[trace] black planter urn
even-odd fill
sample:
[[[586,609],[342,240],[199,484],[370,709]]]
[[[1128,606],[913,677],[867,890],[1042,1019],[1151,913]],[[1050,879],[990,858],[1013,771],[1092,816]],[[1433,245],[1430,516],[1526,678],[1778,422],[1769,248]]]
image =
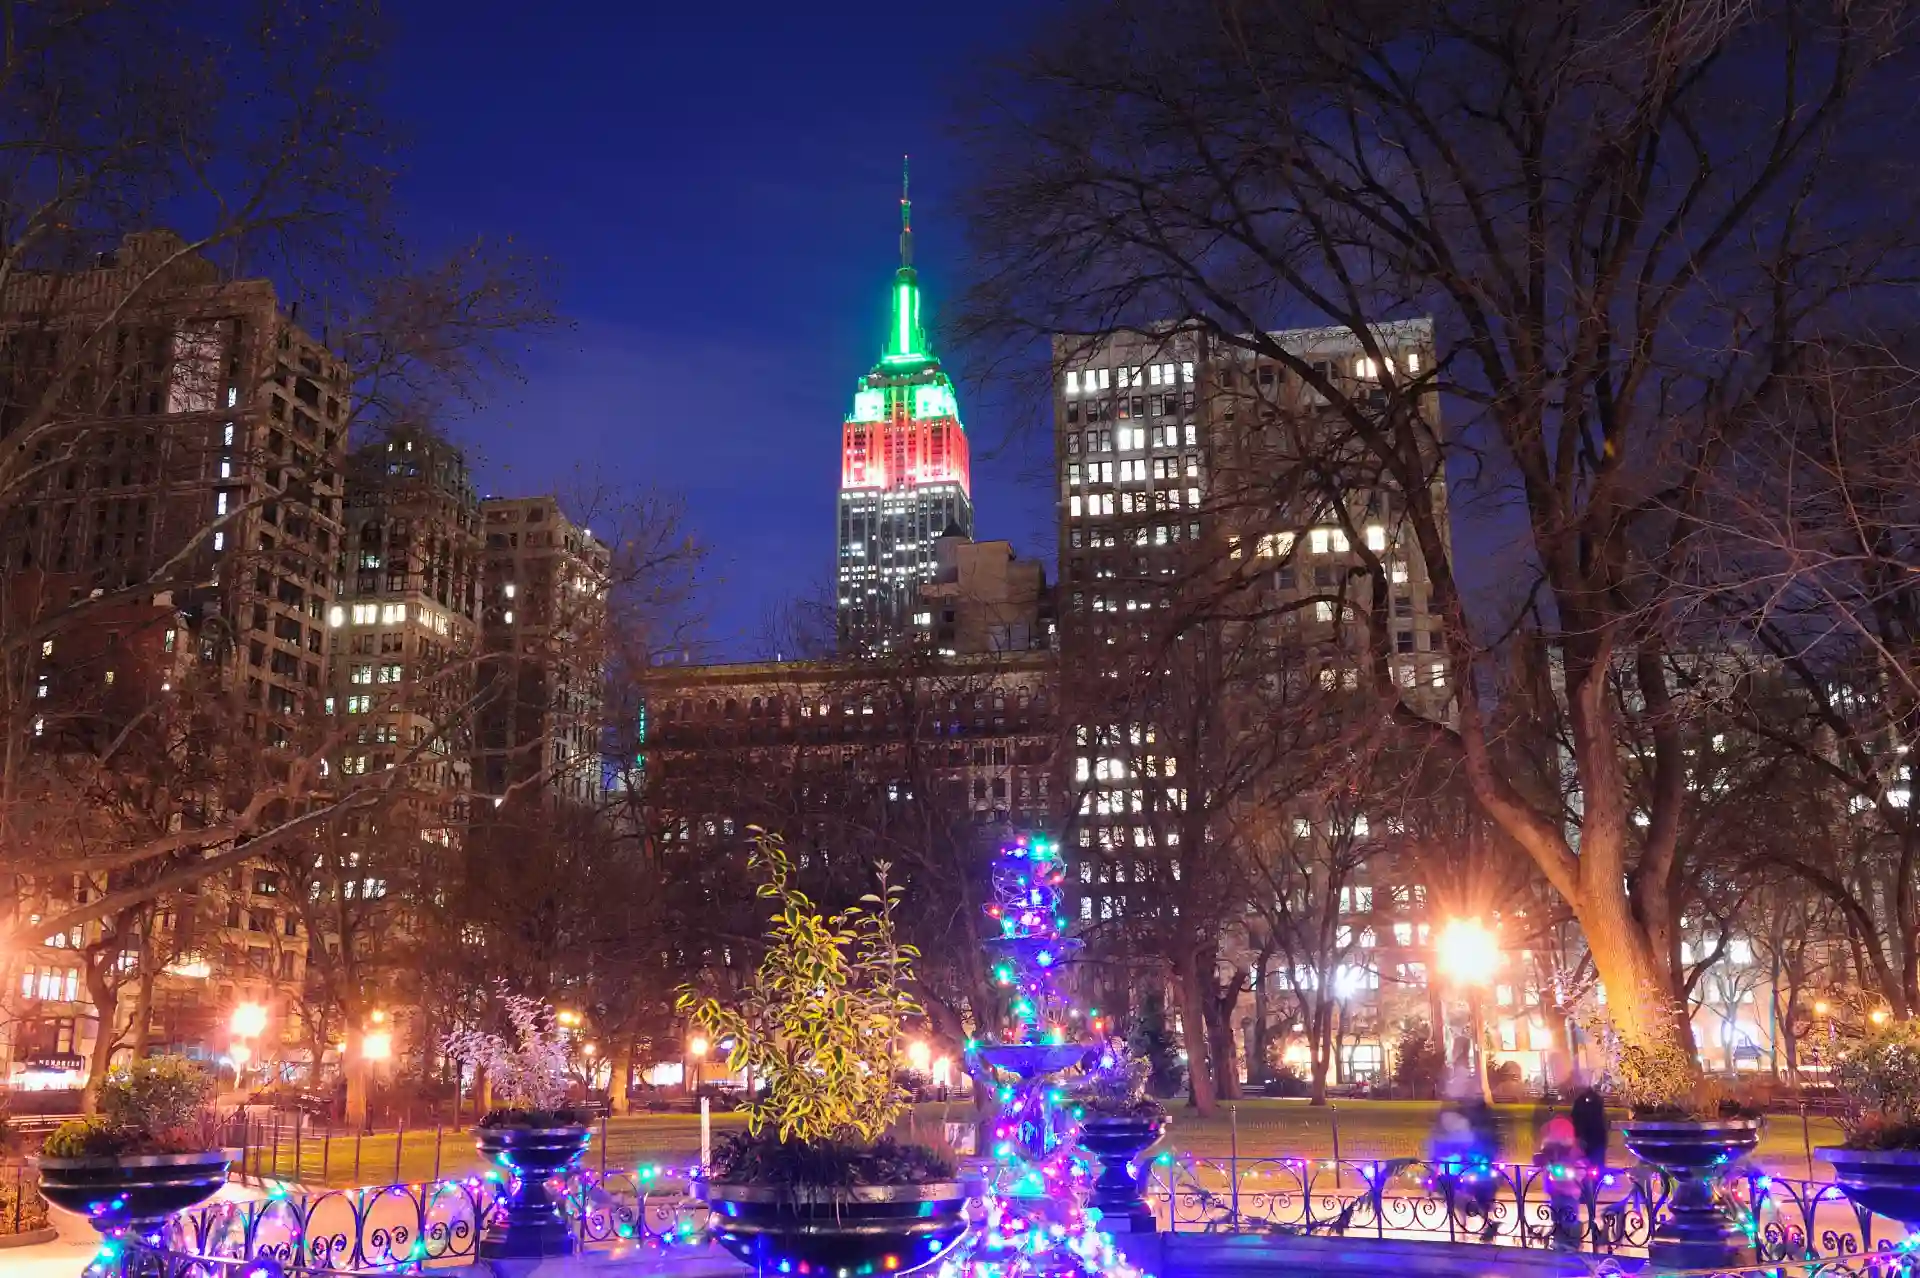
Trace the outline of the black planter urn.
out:
[[[1900,1221],[1910,1233],[1920,1232],[1920,1150],[1856,1150],[1843,1147],[1820,1147],[1813,1152],[1834,1166],[1835,1182],[1856,1206],[1872,1213]]]
[[[1716,1192],[1728,1167],[1756,1147],[1760,1131],[1757,1119],[1724,1119],[1692,1121],[1629,1121],[1620,1129],[1627,1149],[1668,1176],[1673,1188],[1665,1215],[1656,1222],[1649,1246],[1649,1264],[1656,1269],[1727,1269],[1756,1263],[1754,1244],[1729,1207],[1719,1202]]]
[[[823,1276],[905,1273],[931,1265],[943,1258],[965,1234],[968,1191],[961,1181],[943,1181],[924,1184],[818,1188],[704,1182],[696,1193],[710,1208],[710,1234],[733,1256],[759,1273]]]
[[[578,1239],[564,1212],[564,1198],[549,1191],[548,1181],[573,1169],[590,1143],[591,1128],[580,1125],[539,1128],[504,1126],[474,1128],[475,1141],[483,1157],[509,1175],[508,1189],[492,1213],[477,1245],[481,1259],[518,1259],[569,1256],[578,1252]]]
[[[1142,1117],[1090,1116],[1083,1121],[1078,1139],[1081,1147],[1100,1161],[1101,1171],[1094,1183],[1090,1205],[1102,1213],[1102,1226],[1114,1232],[1152,1232],[1155,1228],[1153,1214],[1141,1194],[1140,1179],[1133,1166],[1135,1159],[1160,1139],[1167,1121],[1164,1114]]]
[[[129,1234],[141,1240],[156,1237],[168,1218],[201,1205],[216,1195],[227,1180],[228,1169],[242,1151],[223,1148],[188,1153],[64,1158],[44,1156],[37,1158],[40,1192],[49,1204],[85,1218],[116,1249],[125,1247]],[[88,1272],[117,1270],[113,1255],[105,1251]]]

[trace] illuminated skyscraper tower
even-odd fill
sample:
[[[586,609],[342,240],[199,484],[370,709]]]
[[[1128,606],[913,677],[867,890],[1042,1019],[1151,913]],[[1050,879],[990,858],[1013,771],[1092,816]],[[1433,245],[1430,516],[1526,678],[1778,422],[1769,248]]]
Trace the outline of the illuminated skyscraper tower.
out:
[[[881,650],[904,644],[911,633],[919,586],[938,574],[935,542],[952,528],[973,536],[968,447],[951,381],[931,352],[921,321],[921,296],[912,259],[911,209],[903,166],[901,264],[894,278],[886,346],[879,363],[859,381],[853,408],[844,423],[842,473],[838,507],[837,616],[842,651]]]

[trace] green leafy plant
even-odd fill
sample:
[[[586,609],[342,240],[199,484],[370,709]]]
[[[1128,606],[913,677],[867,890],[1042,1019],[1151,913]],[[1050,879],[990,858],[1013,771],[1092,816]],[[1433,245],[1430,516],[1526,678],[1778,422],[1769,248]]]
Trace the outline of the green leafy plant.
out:
[[[732,1041],[728,1066],[766,1082],[766,1092],[742,1106],[752,1135],[771,1130],[779,1142],[825,1147],[835,1143],[872,1142],[900,1116],[908,1098],[895,1077],[895,1058],[903,1020],[922,1011],[906,988],[918,950],[896,940],[893,915],[900,889],[888,883],[885,862],[877,866],[880,893],[829,917],[821,917],[811,899],[793,885],[791,862],[779,837],[757,831],[750,864],[764,876],[756,895],[775,903],[768,948],[737,1008],[683,986],[676,1005],[715,1042]]]
[[[1850,1047],[1836,1060],[1833,1079],[1849,1105],[1841,1121],[1847,1148],[1862,1150],[1920,1150],[1920,1025],[1908,1020],[1889,1024]]]
[[[42,1148],[44,1156],[62,1158],[198,1152],[218,1147],[219,1135],[213,1108],[215,1081],[194,1061],[170,1056],[143,1059],[115,1069],[101,1088],[98,1113],[90,1118],[64,1124],[48,1137]]]
[[[1746,1089],[1702,1076],[1691,1053],[1677,1044],[1663,1041],[1655,1044],[1621,1043],[1616,1056],[1615,1091],[1628,1107],[1632,1118],[1644,1121],[1708,1121],[1752,1117],[1758,1112]]]

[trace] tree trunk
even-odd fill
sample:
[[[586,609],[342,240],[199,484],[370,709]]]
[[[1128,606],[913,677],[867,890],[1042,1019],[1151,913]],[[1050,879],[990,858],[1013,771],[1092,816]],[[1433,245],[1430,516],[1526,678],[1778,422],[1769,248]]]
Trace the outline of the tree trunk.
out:
[[[615,1115],[627,1115],[630,1111],[630,1100],[628,1086],[631,1073],[634,1050],[632,1040],[623,1036],[611,1058],[609,1086],[609,1111]]]
[[[1331,1004],[1325,997],[1316,995],[1306,1020],[1309,1044],[1311,1079],[1310,1105],[1323,1107],[1327,1102],[1328,1076],[1331,1063],[1331,1039],[1332,1035]]]
[[[1183,1044],[1186,1049],[1191,1102],[1200,1117],[1210,1117],[1216,1112],[1218,1095],[1211,1067],[1211,1057],[1206,1026],[1208,1001],[1202,988],[1196,950],[1190,946],[1182,946],[1176,965],[1174,988],[1180,1011]]]
[[[151,1033],[152,1006],[157,973],[143,954],[137,980],[136,999],[132,1014],[129,1049],[132,1060],[144,1059],[148,1053]]]
[[[95,1009],[97,1028],[89,1059],[88,1077],[83,1089],[82,1113],[91,1116],[97,1113],[100,1090],[107,1077],[116,1041],[118,988],[111,980],[112,961],[109,957],[88,955],[83,958],[83,970],[89,995]]]
[[[346,1071],[346,1106],[344,1120],[349,1127],[356,1131],[367,1131],[368,1125],[369,1084],[371,1068],[364,1055],[365,1031],[356,1031],[348,1046],[351,1054]]]

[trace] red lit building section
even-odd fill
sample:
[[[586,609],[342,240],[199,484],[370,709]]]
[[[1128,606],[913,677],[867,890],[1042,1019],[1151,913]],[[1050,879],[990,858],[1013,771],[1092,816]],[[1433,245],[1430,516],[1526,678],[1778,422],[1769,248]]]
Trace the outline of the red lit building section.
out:
[[[901,411],[881,422],[846,422],[843,441],[842,490],[905,488],[950,482],[970,496],[969,445],[958,419],[946,418],[934,421],[916,421]]]

